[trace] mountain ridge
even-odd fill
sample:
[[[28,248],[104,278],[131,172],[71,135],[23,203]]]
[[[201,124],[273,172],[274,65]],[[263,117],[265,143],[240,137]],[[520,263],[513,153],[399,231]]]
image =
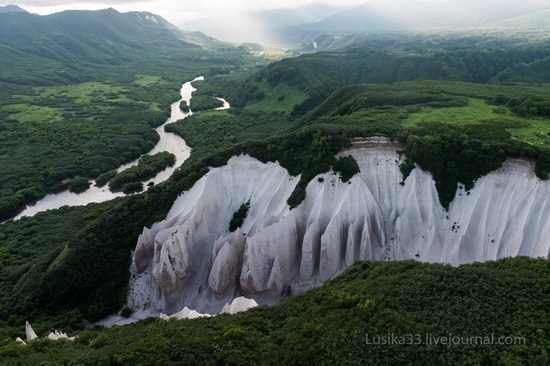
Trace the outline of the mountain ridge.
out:
[[[5,6],[0,6],[0,13],[19,12],[23,12],[27,13],[28,12],[24,9],[16,5],[7,5]]]
[[[460,29],[485,30],[506,30],[510,31],[521,30],[550,29],[550,24],[544,16],[550,9],[550,5],[540,1],[532,0],[520,3],[512,0],[502,2],[488,1],[482,3],[467,1],[459,3],[451,1],[417,1],[393,0],[391,11],[382,1],[370,1],[356,6],[342,7],[328,7],[307,17],[308,7],[236,13],[231,16],[239,21],[231,21],[225,14],[191,21],[180,25],[183,29],[196,30],[215,35],[219,38],[234,41],[262,41],[293,46],[298,46],[326,33],[331,34],[399,32],[418,31],[454,31]],[[241,19],[250,21],[252,26],[243,26]],[[240,26],[248,31],[237,31]],[[269,40],[264,34],[271,33]],[[223,31],[219,24],[224,24]]]
[[[76,82],[89,81],[86,75],[96,72],[89,69],[99,66],[109,66],[141,60],[145,49],[153,57],[175,57],[183,51],[214,49],[227,46],[223,43],[197,32],[189,32],[181,30],[158,15],[147,12],[135,12],[121,13],[111,8],[96,11],[70,10],[43,16],[24,12],[0,12],[0,63],[9,66],[0,71],[0,81],[21,84],[65,83],[69,80]]]
[[[493,1],[480,3],[466,2],[462,3],[442,2],[419,2],[393,1],[398,4],[397,11],[388,12],[383,8],[378,6],[378,2],[368,2],[339,13],[315,23],[301,25],[298,29],[316,30],[326,32],[361,32],[406,30],[407,31],[450,30],[467,27],[476,28],[490,28],[507,19],[526,15],[550,9],[550,5],[531,0],[525,2],[519,7],[514,1],[500,2]]]

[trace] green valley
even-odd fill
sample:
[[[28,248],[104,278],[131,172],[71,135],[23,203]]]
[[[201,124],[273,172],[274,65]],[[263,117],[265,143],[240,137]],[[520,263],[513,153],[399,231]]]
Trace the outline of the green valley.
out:
[[[203,75],[189,104],[179,104],[197,113],[165,126],[165,131],[181,136],[192,149],[191,157],[167,180],[139,193],[85,206],[67,206],[0,224],[0,365],[147,365],[194,364],[309,365],[362,364],[545,365],[549,359],[550,262],[543,258],[518,257],[458,266],[412,261],[360,261],[317,288],[293,294],[290,288],[281,289],[281,303],[233,315],[165,322],[154,319],[105,329],[92,323],[122,310],[129,291],[131,255],[143,230],[164,219],[175,201],[213,168],[224,166],[232,156],[247,154],[263,162],[277,162],[299,181],[280,216],[302,210],[308,184],[318,175],[333,170],[347,183],[360,169],[353,156],[336,158],[338,153],[351,146],[352,138],[383,137],[399,143],[404,181],[416,165],[433,176],[442,213],[446,215],[459,185],[470,191],[479,178],[501,167],[508,156],[534,161],[537,182],[548,179],[550,170],[550,76],[547,71],[550,49],[546,33],[433,33],[350,36],[342,49],[332,38],[333,50],[292,56],[291,51],[249,51],[246,47],[220,42],[200,33],[183,31],[158,17],[156,23],[144,12],[121,13],[111,10],[63,12],[47,16],[0,12],[0,220],[12,218],[26,205],[60,189],[87,190],[90,179],[115,191],[140,192],[144,181],[175,161],[171,153],[146,155],[160,138],[154,129],[164,123],[183,83]],[[470,345],[458,347],[435,344],[374,346],[366,344],[368,337],[417,334],[436,336],[483,337],[492,334],[519,339],[515,345]],[[24,347],[14,339],[25,335],[25,320],[30,322],[40,337],[56,329],[78,336],[74,342],[37,340]],[[234,197],[240,206],[226,222],[211,224],[233,230],[243,224],[253,207],[248,197]],[[140,164],[117,174],[117,167],[142,156]],[[231,109],[212,111],[221,103],[217,98],[229,100]]]
[[[0,36],[0,47],[7,51],[0,76],[0,139],[2,143],[0,154],[2,173],[0,180],[0,221],[12,217],[25,205],[38,199],[68,180],[81,176],[92,179],[138,157],[151,149],[158,140],[158,135],[150,128],[162,125],[169,115],[169,105],[178,99],[178,91],[182,83],[221,65],[232,68],[246,62],[246,54],[236,49],[217,52],[224,45],[207,37],[183,32],[166,22],[160,24],[139,20],[139,13],[121,14],[111,9],[97,12],[69,12],[42,17],[26,13],[1,13],[2,25]],[[58,38],[46,39],[37,36],[43,32],[61,34]],[[135,30],[131,35],[124,26]]]

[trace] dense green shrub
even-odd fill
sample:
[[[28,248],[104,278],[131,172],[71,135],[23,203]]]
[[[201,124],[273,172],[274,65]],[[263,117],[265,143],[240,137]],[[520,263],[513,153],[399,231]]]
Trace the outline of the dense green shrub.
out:
[[[175,165],[175,156],[168,152],[161,152],[154,155],[145,155],[139,160],[138,165],[129,168],[119,173],[109,181],[109,188],[113,191],[124,190],[124,186],[128,183],[140,182],[154,177],[159,172],[170,166]],[[135,184],[127,186],[126,190],[130,191],[141,190],[143,185],[140,183],[139,187]]]
[[[69,191],[77,193],[80,193],[85,191],[90,187],[91,183],[87,178],[82,177],[78,177],[74,179],[73,179],[69,185]]]
[[[105,186],[110,180],[116,176],[117,172],[116,170],[111,170],[107,172],[99,175],[95,180],[95,182],[96,186],[101,187]]]
[[[122,192],[126,194],[129,194],[139,192],[143,190],[143,183],[141,182],[128,182],[130,183],[125,183],[122,188]]]
[[[523,117],[528,116],[543,116],[547,117],[550,116],[550,100],[547,96],[537,95],[524,95],[517,98],[512,98],[507,101],[506,105],[515,113]]]
[[[193,112],[197,112],[201,111],[214,109],[216,108],[223,107],[223,101],[213,97],[204,95],[193,95],[190,101],[190,107]]]
[[[246,201],[248,202],[243,202],[239,208],[233,215],[233,216],[230,221],[229,226],[229,231],[232,232],[234,231],[242,225],[247,215],[248,211],[250,207],[250,200]]]
[[[130,308],[126,306],[121,311],[121,316],[127,318],[133,313],[133,310]]]
[[[472,189],[476,179],[500,167],[506,158],[505,152],[495,144],[484,143],[479,140],[471,138],[457,130],[450,130],[445,134],[422,136],[410,135],[407,140],[407,146],[404,151],[407,158],[417,163],[421,168],[429,171],[433,175],[442,206],[447,208],[454,197],[458,187],[458,183],[463,183],[467,190]],[[405,177],[408,172],[404,171]]]
[[[18,190],[15,194],[2,197],[0,197],[0,221],[15,216],[25,205],[30,204],[44,197],[45,196],[45,192],[43,188],[39,186],[34,187],[26,188]]]
[[[333,166],[334,171],[339,172],[341,178],[343,182],[347,182],[356,174],[360,172],[360,169],[358,165],[356,160],[351,156],[345,156],[343,157],[339,157],[336,161]]]
[[[179,108],[184,112],[189,112],[189,107],[186,101],[184,100],[183,99],[180,103]]]
[[[9,218],[15,216],[23,206],[23,204],[21,200],[14,196],[4,197],[0,198],[0,220],[4,220]]]

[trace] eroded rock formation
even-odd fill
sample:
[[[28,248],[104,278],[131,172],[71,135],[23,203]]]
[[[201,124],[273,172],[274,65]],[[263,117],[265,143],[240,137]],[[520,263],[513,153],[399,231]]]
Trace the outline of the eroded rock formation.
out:
[[[70,337],[65,333],[55,330],[54,332],[50,332],[48,336],[46,338],[53,340],[68,339],[66,340],[74,341],[75,337]],[[26,331],[26,342],[30,342],[38,338],[32,327],[28,321],[27,321],[25,325]],[[25,345],[28,344],[20,338],[19,337],[15,340]]]
[[[550,246],[550,182],[537,179],[534,174],[532,163],[525,160],[508,159],[502,168],[479,179],[471,192],[459,187],[448,212],[441,208],[432,175],[417,168],[402,182],[398,156],[393,146],[358,147],[345,153],[354,155],[362,171],[345,184],[333,173],[323,174],[308,184],[306,201],[291,211],[285,202],[299,180],[276,163],[264,164],[248,156],[233,157],[225,167],[213,169],[190,190],[177,199],[165,220],[145,229],[139,239],[133,256],[131,288],[128,304],[135,309],[175,314],[186,306],[201,313],[217,314],[236,297],[245,296],[263,304],[272,304],[291,293],[299,292],[319,284],[325,279],[337,275],[356,260],[393,260],[414,258],[424,261],[458,264],[522,255],[536,257],[548,257]],[[234,212],[249,199],[251,207],[240,229],[230,233],[228,227]]]
[[[26,341],[29,342],[37,338],[38,338],[32,327],[28,321],[26,321],[26,326],[25,324],[26,332]]]

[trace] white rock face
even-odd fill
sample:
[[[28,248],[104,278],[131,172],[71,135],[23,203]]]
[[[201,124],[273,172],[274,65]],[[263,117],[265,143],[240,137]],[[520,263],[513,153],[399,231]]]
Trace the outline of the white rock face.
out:
[[[259,305],[252,299],[248,299],[242,296],[235,298],[229,305],[229,303],[225,305],[220,313],[234,314],[248,310]],[[203,314],[191,309],[184,307],[181,311],[170,316],[161,312],[159,319],[167,321],[173,319],[179,320],[184,319],[192,319],[202,317],[211,317],[214,315],[208,314]]]
[[[251,234],[262,231],[275,223],[283,221],[290,211],[285,202],[300,179],[289,175],[278,163],[263,164],[247,155],[230,159],[227,166],[214,169],[176,200],[165,221],[156,224],[150,229],[145,228],[140,236],[133,256],[131,289],[128,304],[135,309],[175,314],[186,306],[201,313],[217,314],[228,303],[241,294],[239,282],[245,257],[246,240]],[[241,204],[248,201],[251,205],[247,218],[241,228],[231,234],[228,229],[230,220]]]
[[[72,341],[76,340],[75,339],[75,337],[70,337],[65,333],[55,330],[54,332],[50,332],[48,336],[46,337],[52,340],[66,339]]]
[[[258,306],[257,302],[252,299],[248,299],[243,296],[234,299],[230,304],[226,304],[220,313],[235,314],[241,312],[246,311],[254,307]]]
[[[29,342],[37,338],[38,338],[32,327],[28,321],[26,323],[26,341]]]
[[[67,340],[74,341],[75,337],[70,337],[65,333],[55,330],[54,332],[50,332],[48,336],[45,338],[48,338],[52,340],[67,339]],[[29,342],[33,340],[38,338],[32,327],[28,321],[26,323],[26,341]],[[17,337],[16,341],[26,344],[22,339],[18,338]]]
[[[225,167],[213,169],[190,190],[176,200],[166,220],[144,229],[133,255],[131,290],[128,301],[132,308],[152,312],[177,313],[186,306],[201,313],[218,314],[227,303],[242,295],[264,304],[274,304],[289,294],[300,292],[337,275],[356,260],[394,260],[415,258],[424,261],[457,264],[498,259],[509,256],[548,257],[550,248],[550,182],[536,179],[531,162],[509,158],[502,168],[479,179],[469,193],[459,188],[448,212],[441,207],[432,176],[415,168],[403,185],[395,147],[385,146],[355,148],[345,153],[354,155],[362,171],[345,184],[334,173],[323,174],[309,182],[306,200],[291,212],[285,202],[299,181],[276,163],[264,164],[248,156],[233,157]],[[229,222],[240,205],[249,200],[251,205],[242,227],[231,234],[228,229]]]
[[[180,320],[183,319],[192,319],[202,317],[210,317],[213,315],[207,314],[201,314],[194,310],[192,310],[186,307],[184,307],[181,311],[177,313],[170,316],[167,315],[163,313],[160,314],[159,318],[166,321],[172,319]]]

